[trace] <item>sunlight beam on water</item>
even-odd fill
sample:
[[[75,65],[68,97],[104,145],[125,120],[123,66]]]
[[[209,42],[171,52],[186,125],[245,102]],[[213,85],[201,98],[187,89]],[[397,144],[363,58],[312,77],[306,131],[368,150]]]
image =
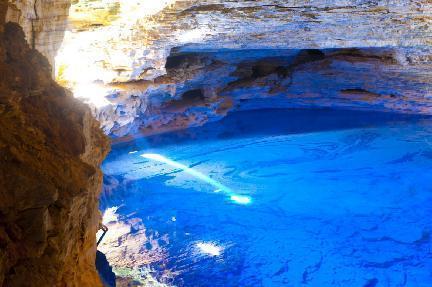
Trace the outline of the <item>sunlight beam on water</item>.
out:
[[[215,187],[216,188],[215,192],[222,192],[229,196],[230,200],[238,204],[246,205],[251,203],[252,199],[248,196],[240,195],[235,193],[229,188],[219,182],[200,172],[178,162],[174,161],[159,154],[146,153],[141,155],[141,157],[152,160],[164,163],[173,167],[178,168],[198,179],[203,181]]]

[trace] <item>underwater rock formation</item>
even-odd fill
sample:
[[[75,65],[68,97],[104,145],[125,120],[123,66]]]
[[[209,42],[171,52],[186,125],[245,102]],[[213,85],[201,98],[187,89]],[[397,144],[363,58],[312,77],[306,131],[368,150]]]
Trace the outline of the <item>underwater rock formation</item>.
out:
[[[98,248],[105,252],[117,275],[138,280],[142,283],[131,286],[193,286],[208,287],[269,286],[276,287],[299,286],[432,286],[431,228],[432,198],[429,168],[432,164],[432,117],[371,112],[306,109],[262,109],[230,113],[221,120],[195,128],[141,138],[115,145],[103,165],[105,187],[109,195],[102,206],[104,220],[111,232]],[[146,284],[149,274],[165,285]],[[227,190],[249,197],[250,201],[240,201]]]
[[[98,196],[101,189],[102,174],[99,167],[109,148],[109,142],[100,130],[98,122],[92,118],[90,110],[87,106],[72,97],[51,78],[51,67],[45,57],[30,48],[25,40],[23,30],[16,24],[8,23],[4,25],[7,1],[1,1],[0,6],[0,154],[1,161],[0,170],[0,286],[102,286],[95,268],[96,245],[95,236],[100,220],[100,214],[98,210]]]

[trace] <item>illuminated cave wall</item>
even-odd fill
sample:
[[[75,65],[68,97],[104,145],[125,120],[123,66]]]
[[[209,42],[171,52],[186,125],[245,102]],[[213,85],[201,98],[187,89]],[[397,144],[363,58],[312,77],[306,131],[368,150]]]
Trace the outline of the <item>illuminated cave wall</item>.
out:
[[[56,61],[57,79],[75,92],[75,96],[90,104],[96,117],[107,134],[118,137],[139,133],[149,133],[195,125],[223,117],[230,110],[269,106],[274,107],[324,107],[362,109],[431,114],[431,30],[432,4],[428,1],[363,1],[359,0],[341,1],[227,1],[217,0],[195,1],[80,1],[71,8],[71,23]]]

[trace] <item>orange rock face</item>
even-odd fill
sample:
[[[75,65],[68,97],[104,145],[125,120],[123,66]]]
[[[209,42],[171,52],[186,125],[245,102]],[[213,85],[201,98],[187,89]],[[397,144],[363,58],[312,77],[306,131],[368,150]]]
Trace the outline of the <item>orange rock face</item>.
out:
[[[95,268],[96,241],[95,236],[100,220],[98,208],[98,198],[101,187],[102,174],[98,167],[109,149],[109,142],[100,130],[98,122],[92,118],[88,107],[67,94],[66,90],[57,85],[51,78],[51,68],[48,62],[40,53],[30,49],[24,38],[24,33],[18,25],[9,23],[3,26],[5,4],[2,0],[0,10],[0,286],[101,286],[100,280]]]

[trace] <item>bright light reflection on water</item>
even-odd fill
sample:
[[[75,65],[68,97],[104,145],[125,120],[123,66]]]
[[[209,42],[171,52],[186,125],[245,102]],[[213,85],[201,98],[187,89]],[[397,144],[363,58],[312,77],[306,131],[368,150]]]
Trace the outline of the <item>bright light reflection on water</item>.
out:
[[[359,286],[376,287],[385,286],[432,287],[432,172],[432,120],[425,118],[342,111],[296,111],[270,110],[255,112],[244,112],[230,115],[222,121],[186,131],[140,139],[127,144],[115,146],[103,166],[108,197],[103,198],[101,209],[106,210],[104,221],[110,229],[99,248],[105,252],[117,273],[143,282],[158,281],[168,286],[231,287]]]
[[[200,242],[196,243],[196,245],[197,249],[198,248],[200,252],[211,256],[219,256],[223,250],[223,248],[219,246],[214,243],[210,242]]]

